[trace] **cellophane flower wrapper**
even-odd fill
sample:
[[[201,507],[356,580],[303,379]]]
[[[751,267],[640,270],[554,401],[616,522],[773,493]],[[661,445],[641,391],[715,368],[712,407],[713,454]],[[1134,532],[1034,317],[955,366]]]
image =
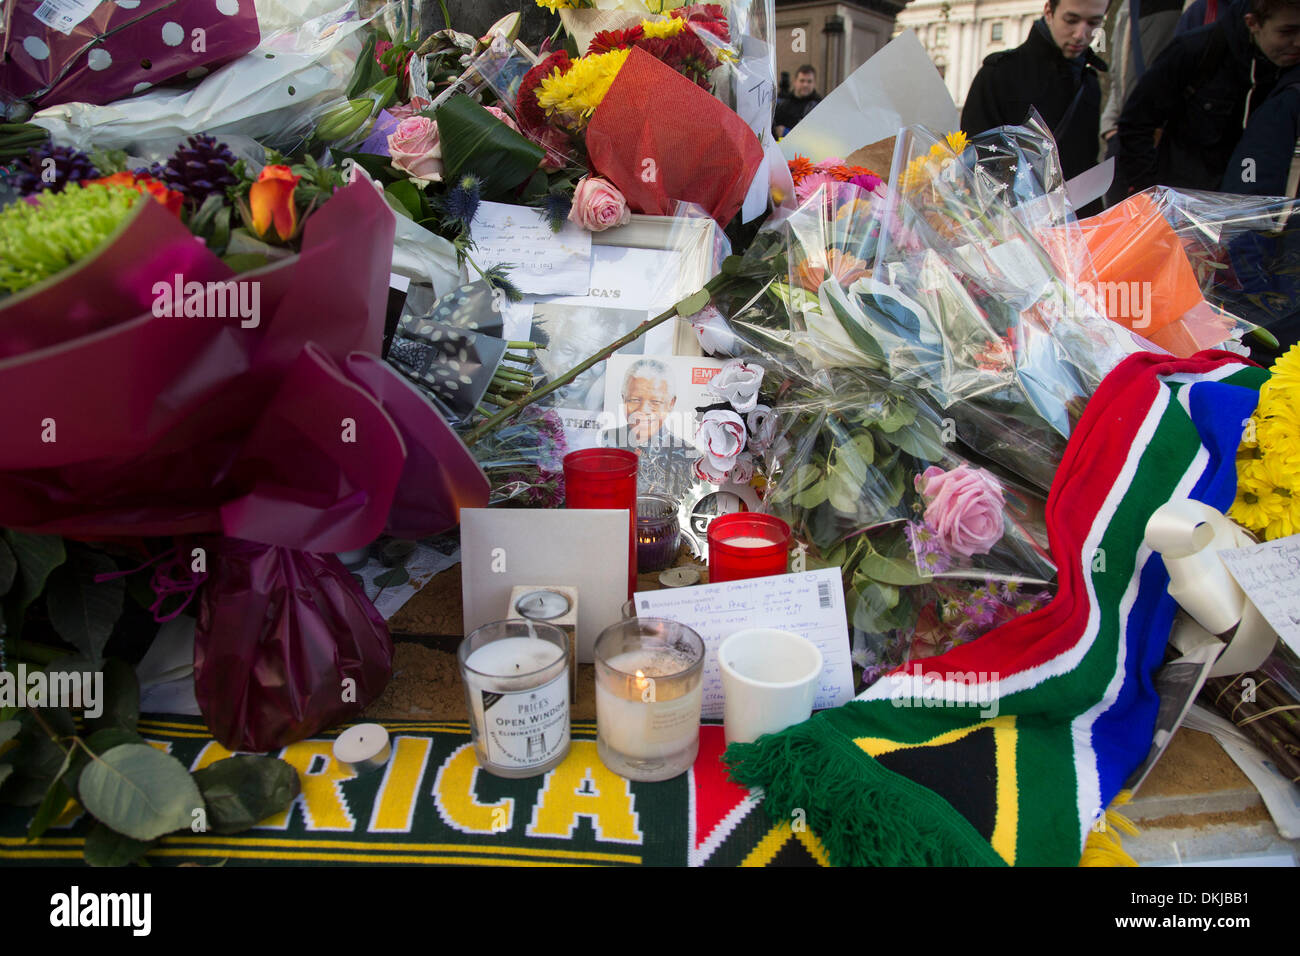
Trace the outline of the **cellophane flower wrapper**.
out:
[[[475,459],[491,483],[490,504],[520,507],[562,507],[564,502],[563,459],[568,449],[561,417],[555,410],[529,405],[513,420],[483,437],[472,448]]]
[[[1296,203],[1290,199],[1180,190],[1152,186],[1080,225],[1101,279],[1150,290],[1150,322],[1137,331],[1174,354],[1187,355],[1240,338],[1257,325],[1294,341],[1300,319],[1300,233],[1295,219]]]
[[[55,5],[42,0],[12,0],[6,5],[4,30],[0,34],[0,96],[23,97],[42,107],[73,101],[104,105],[188,72],[211,68],[247,54],[259,44],[258,16],[253,3],[234,0],[208,0],[178,4],[170,0],[144,0],[131,4],[108,3]]]
[[[127,263],[128,297],[173,280],[182,265],[195,275],[233,277],[196,239],[159,245],[138,224],[162,226],[147,206],[99,254],[0,304],[10,354],[0,360],[0,390],[24,399],[0,406],[0,426],[11,439],[0,445],[0,527],[90,539],[203,534],[248,542],[265,563],[243,577],[228,567],[234,593],[224,593],[220,581],[206,583],[204,600],[216,609],[195,637],[200,661],[224,660],[218,672],[197,668],[206,718],[233,749],[266,749],[355,714],[383,688],[375,673],[389,668],[383,623],[342,569],[304,552],[334,552],[366,546],[384,531],[417,538],[454,527],[461,507],[481,506],[487,499],[487,480],[437,410],[379,360],[394,226],[392,213],[369,185],[360,182],[337,193],[307,220],[300,254],[233,279],[259,283],[260,315],[256,327],[242,327],[240,314],[196,316],[46,313],[40,304],[59,294],[74,297],[119,294],[122,280],[107,263]],[[33,349],[14,354],[12,330],[52,326]],[[350,661],[366,670],[365,693],[343,702],[339,680],[356,672]],[[32,407],[58,430],[55,442],[28,427]],[[251,723],[229,711],[251,695],[261,700]],[[264,627],[296,637],[248,645]],[[256,652],[257,660],[242,671],[226,665]],[[243,648],[222,658],[233,640]]]
[[[1102,378],[1126,356],[1147,346],[1136,336],[1104,318],[1076,290],[1078,278],[1070,273],[1070,261],[1056,262],[1003,198],[1006,187],[974,162],[974,151],[966,145],[959,154],[948,141],[919,128],[908,128],[898,138],[888,199],[876,248],[874,290],[880,293],[882,284],[907,307],[917,328],[906,348],[886,349],[890,377],[924,391],[959,424],[960,440],[1046,491],[1074,422]],[[859,288],[850,290],[864,309],[871,307]],[[881,324],[871,313],[867,316],[872,328]]]
[[[670,67],[641,50],[633,48],[585,130],[586,144],[593,172],[612,181],[625,196],[632,211],[657,215],[671,215],[680,201],[702,206],[723,227],[738,213],[765,156],[759,139],[740,116]]]
[[[359,713],[381,694],[391,676],[393,647],[386,623],[336,556],[225,538],[208,543],[211,573],[200,598],[195,646],[195,694],[211,733],[229,750],[265,752],[305,738]],[[353,680],[355,703],[342,703],[344,680]]]
[[[767,482],[763,508],[790,523],[798,547],[806,548],[808,567],[841,567],[857,663],[863,667],[866,683],[915,656],[928,656],[979,636],[992,626],[1045,601],[1056,572],[1046,552],[1041,497],[1029,489],[980,469],[976,472],[1001,490],[1001,524],[984,530],[983,549],[969,555],[954,551],[943,535],[946,529],[929,524],[923,477],[932,468],[944,473],[977,468],[959,455],[940,413],[923,394],[904,388],[871,370],[835,369],[807,379],[790,369],[774,405],[780,438],[762,463]]]
[[[179,139],[199,133],[246,135],[269,147],[289,154],[304,145],[313,130],[315,114],[340,103],[362,49],[362,21],[357,19],[353,5],[318,2],[303,11],[307,18],[265,33],[254,50],[212,71],[191,88],[158,88],[104,105],[73,101],[39,110],[30,121],[49,130],[54,143],[87,151],[121,149],[136,153],[140,144]]]

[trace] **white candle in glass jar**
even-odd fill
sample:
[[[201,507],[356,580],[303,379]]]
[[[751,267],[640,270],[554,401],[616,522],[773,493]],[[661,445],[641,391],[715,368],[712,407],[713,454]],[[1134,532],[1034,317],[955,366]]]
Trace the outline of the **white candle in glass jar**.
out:
[[[618,673],[608,673],[596,683],[597,718],[600,735],[608,746],[623,756],[640,760],[654,760],[678,754],[698,739],[702,700],[702,676],[699,670],[689,675],[681,673],[690,669],[694,661],[690,655],[669,649],[629,650],[606,661]]]
[[[556,666],[564,655],[563,649],[544,639],[527,637],[510,637],[492,641],[474,650],[465,660],[466,690],[477,732],[476,741],[481,762],[518,770],[541,766],[569,747],[569,686],[567,668]]]

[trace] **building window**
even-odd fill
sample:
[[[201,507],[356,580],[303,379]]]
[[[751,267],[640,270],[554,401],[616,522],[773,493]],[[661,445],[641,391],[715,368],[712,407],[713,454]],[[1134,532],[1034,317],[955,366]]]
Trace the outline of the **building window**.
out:
[[[946,26],[936,26],[934,33],[934,42],[937,47],[946,47],[947,43],[947,30]]]
[[[990,31],[990,42],[1003,42],[1003,24],[999,21],[991,24]]]

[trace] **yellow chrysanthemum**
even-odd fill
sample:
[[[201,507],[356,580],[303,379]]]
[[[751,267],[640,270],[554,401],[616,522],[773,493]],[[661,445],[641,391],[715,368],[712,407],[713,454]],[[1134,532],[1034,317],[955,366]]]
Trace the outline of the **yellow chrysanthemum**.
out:
[[[682,18],[673,18],[663,21],[642,21],[641,26],[645,37],[652,38],[667,38],[677,36],[686,29],[686,20]]]
[[[954,154],[961,155],[965,150],[969,141],[967,136],[963,131],[957,131],[948,133],[945,139],[947,144]]]
[[[1270,458],[1274,458],[1289,471],[1293,473],[1300,469],[1300,423],[1278,416],[1272,416],[1256,422],[1256,440],[1263,454]]]
[[[554,13],[561,9],[573,9],[577,8],[578,4],[575,0],[536,0],[537,5]]]
[[[584,57],[574,62],[566,73],[561,74],[558,68],[540,82],[537,93],[537,103],[549,114],[574,130],[582,128],[603,100],[618,73],[630,54],[629,48]]]
[[[1289,393],[1289,399],[1293,404],[1300,395],[1300,345],[1292,345],[1287,352],[1278,358],[1271,369],[1270,379],[1265,388]]]

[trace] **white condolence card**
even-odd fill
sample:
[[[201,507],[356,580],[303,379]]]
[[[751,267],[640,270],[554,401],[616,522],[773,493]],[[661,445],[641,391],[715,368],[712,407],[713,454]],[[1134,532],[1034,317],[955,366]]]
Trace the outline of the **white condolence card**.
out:
[[[722,718],[724,693],[716,650],[725,638],[738,631],[753,627],[766,627],[789,631],[808,638],[822,651],[824,665],[814,706],[815,710],[840,706],[853,698],[851,654],[839,567],[814,571],[638,593],[634,597],[638,616],[665,618],[683,623],[697,632],[705,642],[707,654],[704,669],[703,718]]]
[[[1300,654],[1300,535],[1294,535],[1256,545],[1219,552],[1219,556],[1233,577],[1267,622],[1293,651]]]
[[[482,269],[501,264],[507,266],[509,279],[525,294],[586,294],[589,287],[592,252],[591,233],[574,223],[566,222],[558,233],[552,231],[542,212],[537,209],[485,201],[480,204],[471,229],[475,246],[474,259]]]

